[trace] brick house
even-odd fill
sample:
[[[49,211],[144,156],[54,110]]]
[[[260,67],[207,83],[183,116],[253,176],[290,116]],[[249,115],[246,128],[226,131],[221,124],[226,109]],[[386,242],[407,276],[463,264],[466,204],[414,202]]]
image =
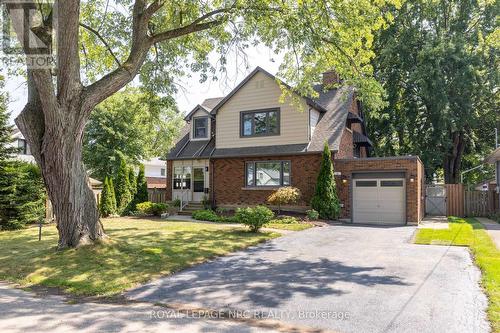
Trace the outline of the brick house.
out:
[[[342,206],[341,219],[355,223],[398,224],[417,223],[421,220],[423,210],[422,197],[423,167],[418,157],[410,156],[403,157],[371,158],[370,151],[372,144],[366,133],[362,105],[356,98],[355,90],[346,87],[326,90],[324,87],[339,79],[335,72],[323,73],[323,82],[314,87],[320,96],[314,99],[300,96],[292,102],[280,103],[281,90],[277,80],[273,75],[258,67],[225,97],[208,99],[195,107],[185,118],[186,124],[177,143],[167,156],[167,199],[182,199],[183,205],[209,199],[213,206],[231,208],[263,204],[272,191],[282,186],[293,186],[299,188],[302,194],[300,202],[286,209],[303,211],[310,208],[309,203],[314,192],[324,144],[328,143],[332,153],[338,191]]]

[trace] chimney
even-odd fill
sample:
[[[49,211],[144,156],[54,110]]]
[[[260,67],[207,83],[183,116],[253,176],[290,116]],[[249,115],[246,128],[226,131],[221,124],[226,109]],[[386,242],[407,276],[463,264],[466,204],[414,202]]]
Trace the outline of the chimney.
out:
[[[323,86],[330,87],[333,85],[341,83],[340,77],[339,76],[335,70],[332,70],[325,72],[321,75],[323,76],[322,80]]]

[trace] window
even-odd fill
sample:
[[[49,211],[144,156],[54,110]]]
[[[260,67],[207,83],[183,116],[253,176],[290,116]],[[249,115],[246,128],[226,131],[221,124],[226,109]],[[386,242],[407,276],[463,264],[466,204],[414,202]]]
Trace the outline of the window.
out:
[[[381,183],[380,186],[385,187],[403,187],[403,181],[401,180],[385,180],[380,182]]]
[[[166,172],[166,169],[165,168],[161,168],[160,171],[161,176],[165,176]]]
[[[173,188],[176,189],[190,189],[191,187],[191,167],[176,167],[174,168],[173,181]]]
[[[360,146],[359,146],[356,144],[354,144],[353,152],[353,156],[357,158],[360,158],[361,157],[361,153]]]
[[[377,181],[373,180],[367,180],[365,181],[356,181],[356,187],[376,187],[377,185]]]
[[[282,186],[286,186],[291,184],[291,168],[290,161],[260,161],[258,162],[246,162],[246,187]]]
[[[208,138],[208,117],[201,117],[197,118],[193,118],[193,138],[196,139]]]
[[[17,141],[18,143],[19,153],[25,155],[30,154],[30,150],[29,145],[28,145],[26,140],[24,139],[18,139]]]
[[[247,111],[241,112],[240,136],[244,137],[259,136],[264,136],[279,135],[280,131],[280,111],[277,107],[276,109],[261,110],[255,111]]]

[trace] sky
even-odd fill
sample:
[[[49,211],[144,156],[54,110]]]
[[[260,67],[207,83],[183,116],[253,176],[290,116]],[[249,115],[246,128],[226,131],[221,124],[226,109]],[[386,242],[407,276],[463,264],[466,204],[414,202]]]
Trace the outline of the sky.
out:
[[[181,87],[176,95],[176,99],[179,110],[183,113],[187,113],[206,98],[219,97],[226,95],[256,67],[259,66],[274,74],[278,71],[279,66],[282,60],[282,56],[276,55],[269,49],[263,46],[251,47],[246,50],[246,56],[245,60],[240,54],[229,54],[227,61],[227,77],[217,81],[207,81],[203,83],[199,82],[200,78],[197,73],[192,73],[191,77],[181,78],[177,82],[179,87]],[[23,77],[6,76],[6,89],[10,97],[10,102],[8,105],[9,112],[11,112],[10,119],[12,123],[25,105],[27,97],[27,89]],[[217,59],[216,55],[212,55],[210,59],[214,64]]]

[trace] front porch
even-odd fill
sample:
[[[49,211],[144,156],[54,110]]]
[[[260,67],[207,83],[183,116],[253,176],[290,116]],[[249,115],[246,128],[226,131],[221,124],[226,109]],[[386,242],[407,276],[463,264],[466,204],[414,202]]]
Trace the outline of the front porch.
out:
[[[167,182],[167,186],[171,186],[172,196],[172,200],[181,200],[181,207],[183,207],[189,203],[201,203],[204,201],[209,199],[210,189],[209,185],[210,183],[210,168],[208,159],[204,159],[200,160],[179,160],[173,161],[169,179]]]

